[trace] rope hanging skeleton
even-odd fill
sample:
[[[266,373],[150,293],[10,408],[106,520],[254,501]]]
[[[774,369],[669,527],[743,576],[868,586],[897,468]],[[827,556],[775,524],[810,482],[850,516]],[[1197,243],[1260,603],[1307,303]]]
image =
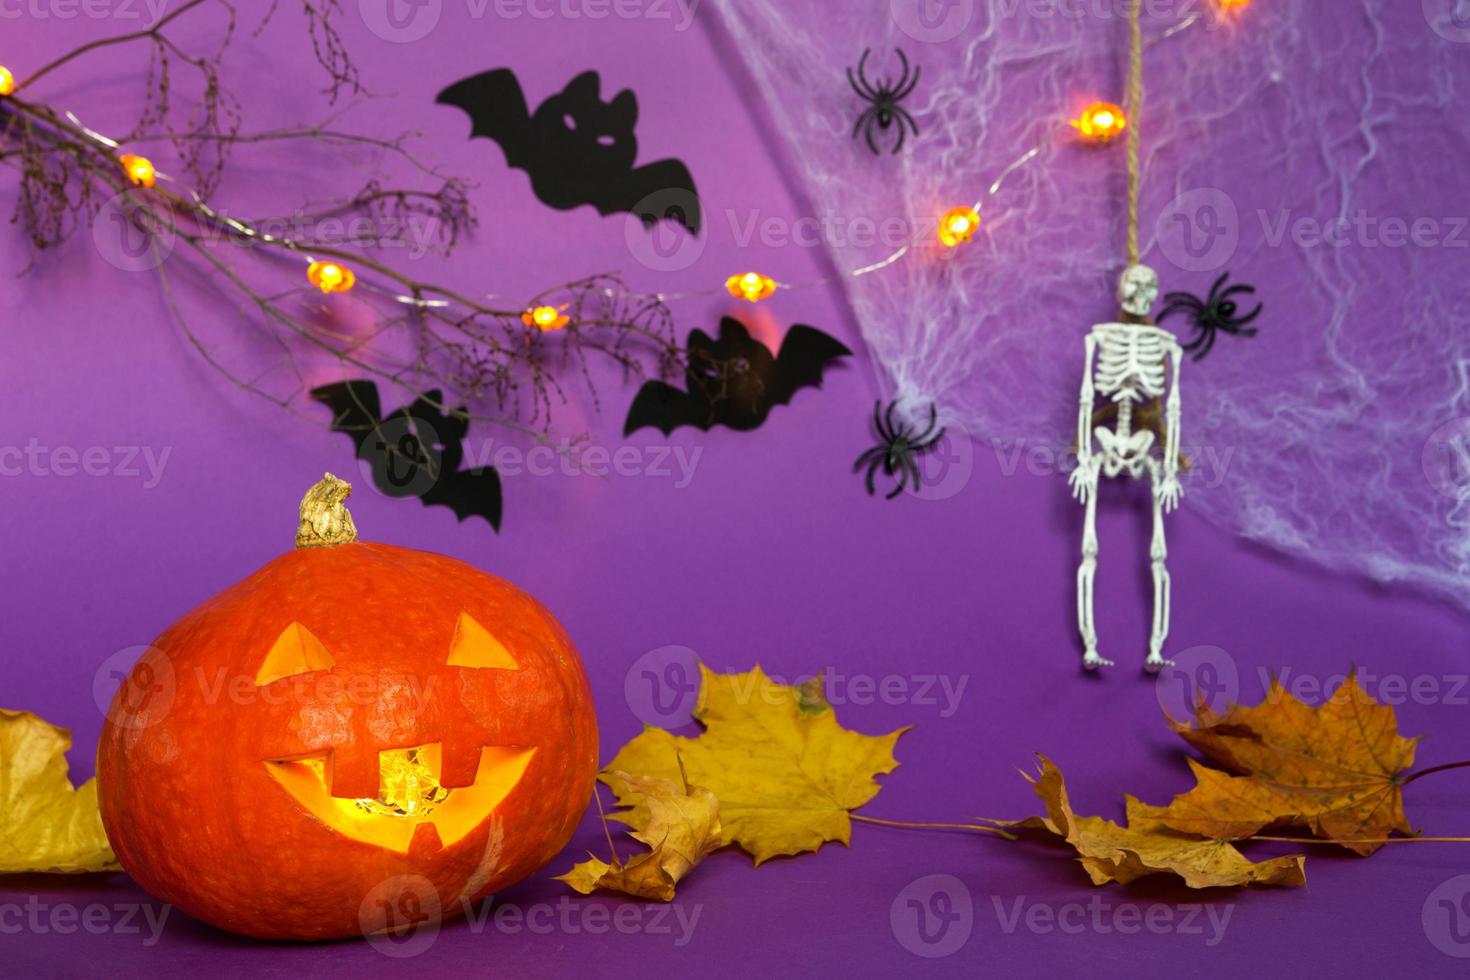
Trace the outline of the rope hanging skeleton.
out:
[[[1153,618],[1146,668],[1154,673],[1172,664],[1162,656],[1170,621],[1170,582],[1163,517],[1177,507],[1181,496],[1179,442],[1181,407],[1179,381],[1183,352],[1173,335],[1155,325],[1149,314],[1160,290],[1155,271],[1140,263],[1139,218],[1142,69],[1141,0],[1131,0],[1129,12],[1130,38],[1127,155],[1128,176],[1127,263],[1117,292],[1121,310],[1118,322],[1095,324],[1085,341],[1085,366],[1078,417],[1078,465],[1069,478],[1073,494],[1085,506],[1082,557],[1077,576],[1078,623],[1084,647],[1084,666],[1091,671],[1114,663],[1099,656],[1094,610],[1094,585],[1099,553],[1096,529],[1096,500],[1100,477],[1149,478],[1152,502],[1151,570],[1154,592]],[[1158,403],[1165,405],[1162,431],[1156,426]],[[1098,399],[1104,399],[1110,406],[1098,411]]]

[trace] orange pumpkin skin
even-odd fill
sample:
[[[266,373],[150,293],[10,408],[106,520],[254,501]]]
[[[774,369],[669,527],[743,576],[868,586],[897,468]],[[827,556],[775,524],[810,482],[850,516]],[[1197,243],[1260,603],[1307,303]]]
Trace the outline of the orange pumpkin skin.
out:
[[[591,694],[579,657],[559,624],[534,599],[497,578],[448,557],[385,545],[356,542],[287,553],[183,618],[156,641],[119,689],[102,734],[97,770],[103,822],[122,865],[150,894],[220,928],[260,938],[312,940],[362,935],[409,920],[460,915],[468,904],[534,873],[564,848],[588,804],[597,767],[597,733]],[[392,848],[342,832],[311,810],[274,775],[292,758],[327,757],[322,780],[336,798],[375,796],[381,751],[432,744],[442,753],[441,785],[468,796],[485,746],[526,759],[523,773],[479,823],[460,817],[467,833],[450,844],[419,827],[408,848]],[[332,667],[256,685],[264,659],[291,624],[303,625],[333,660]],[[460,614],[469,616],[508,651],[518,670],[449,665]]]

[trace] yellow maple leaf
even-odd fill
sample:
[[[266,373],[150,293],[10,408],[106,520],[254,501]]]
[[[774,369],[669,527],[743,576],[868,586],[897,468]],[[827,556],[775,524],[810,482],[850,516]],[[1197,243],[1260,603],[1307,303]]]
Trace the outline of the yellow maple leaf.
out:
[[[620,795],[638,796],[648,819],[630,835],[650,847],[650,851],[624,865],[616,859],[610,864],[592,856],[558,878],[583,895],[599,889],[619,892],[646,899],[673,901],[676,884],[706,856],[724,845],[721,833],[718,802],[712,792],[702,787],[681,785],[665,779],[612,771],[604,777],[620,787]]]
[[[1399,736],[1393,707],[1378,704],[1362,689],[1353,673],[1325,704],[1314,707],[1295,698],[1274,679],[1265,701],[1256,707],[1233,705],[1223,714],[1201,705],[1193,725],[1172,723],[1172,728],[1189,743],[1235,776],[1190,761],[1198,785],[1164,807],[1147,807],[1152,818],[1178,831],[1234,840],[1249,837],[1272,825],[1300,827],[1366,856],[1383,845],[1372,843],[1395,833],[1414,834],[1403,811],[1403,774],[1413,766],[1417,741]]]
[[[1127,827],[1102,818],[1077,815],[1070,805],[1061,771],[1048,759],[1041,757],[1038,777],[1028,777],[1046,808],[1046,816],[1003,824],[1023,830],[1041,831],[1063,839],[1078,853],[1080,862],[1096,886],[1114,882],[1126,884],[1146,875],[1167,874],[1176,876],[1192,889],[1251,885],[1298,886],[1305,884],[1304,857],[1297,855],[1253,863],[1228,842],[1186,836],[1159,823],[1146,812],[1137,811],[1130,800]]]
[[[768,678],[758,666],[748,673],[718,674],[701,665],[702,685],[693,716],[706,727],[698,738],[679,737],[657,728],[648,728],[621,749],[608,768],[677,781],[681,763],[690,783],[709,788],[719,800],[724,842],[739,843],[759,864],[773,857],[815,851],[828,841],[850,842],[850,812],[870,801],[881,788],[875,777],[897,768],[893,747],[906,728],[880,736],[868,736],[842,728],[821,692],[821,678],[799,686],[781,685]],[[638,828],[648,817],[638,798],[618,792],[620,802],[633,808],[619,818]]]
[[[120,870],[102,827],[95,778],[74,789],[69,779],[65,754],[71,744],[69,731],[50,725],[32,713],[0,709],[0,873],[43,872],[73,873]]]

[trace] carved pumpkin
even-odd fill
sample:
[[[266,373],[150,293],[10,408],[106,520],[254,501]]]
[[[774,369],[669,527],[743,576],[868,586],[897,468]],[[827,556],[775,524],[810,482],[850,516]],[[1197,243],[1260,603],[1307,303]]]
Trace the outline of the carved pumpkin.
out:
[[[597,767],[596,727],[590,692],[578,655],[560,626],[536,601],[505,582],[445,556],[358,541],[343,502],[351,487],[329,475],[304,498],[296,548],[190,613],[157,639],[117,692],[100,741],[98,775],[103,822],[123,867],[152,895],[223,929],[264,938],[319,939],[392,931],[460,913],[466,905],[537,870],[562,849],[585,811]]]

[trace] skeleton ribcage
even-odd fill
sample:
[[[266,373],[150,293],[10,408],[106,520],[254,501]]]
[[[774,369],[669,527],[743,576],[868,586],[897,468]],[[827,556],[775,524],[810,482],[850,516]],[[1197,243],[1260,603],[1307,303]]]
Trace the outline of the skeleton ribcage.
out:
[[[1097,340],[1094,382],[1097,392],[1115,402],[1142,402],[1163,396],[1166,383],[1166,357],[1173,344],[1173,335],[1153,326],[1112,323],[1094,326],[1093,335]]]

